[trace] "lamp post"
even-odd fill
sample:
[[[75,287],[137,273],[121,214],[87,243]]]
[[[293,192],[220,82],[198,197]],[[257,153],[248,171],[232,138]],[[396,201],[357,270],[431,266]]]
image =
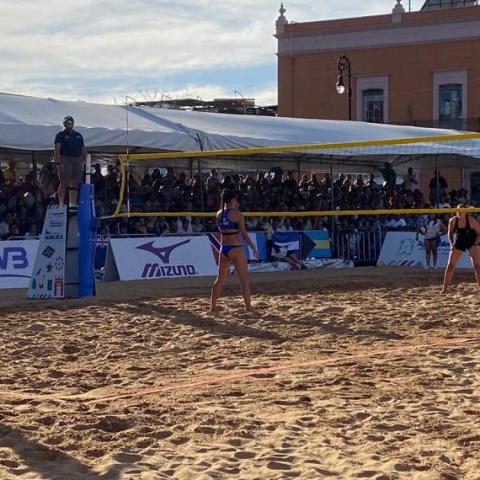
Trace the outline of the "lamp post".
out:
[[[336,85],[337,93],[341,95],[345,93],[346,89],[344,79],[344,71],[346,70],[348,77],[348,87],[347,92],[348,98],[349,120],[352,120],[352,96],[351,79],[352,75],[351,70],[351,62],[347,56],[342,56],[338,58],[337,66],[338,72],[338,76]]]

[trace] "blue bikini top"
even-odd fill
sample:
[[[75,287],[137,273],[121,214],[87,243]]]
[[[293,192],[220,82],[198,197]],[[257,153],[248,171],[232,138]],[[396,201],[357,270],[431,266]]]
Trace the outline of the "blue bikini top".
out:
[[[223,209],[221,216],[218,222],[217,223],[218,227],[221,232],[225,230],[237,230],[238,232],[239,226],[238,222],[234,222],[229,219],[229,213],[232,209]]]

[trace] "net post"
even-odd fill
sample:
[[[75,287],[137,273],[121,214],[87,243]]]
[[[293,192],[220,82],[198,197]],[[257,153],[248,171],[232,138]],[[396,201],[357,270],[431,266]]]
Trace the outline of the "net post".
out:
[[[78,215],[78,296],[81,297],[95,296],[96,292],[95,283],[95,270],[94,266],[95,262],[96,240],[97,222],[95,216],[95,202],[94,185],[86,184],[80,186],[79,198]]]
[[[435,169],[436,175],[436,200],[437,204],[436,207],[438,208],[440,204],[440,199],[439,184],[439,180],[438,161],[438,154],[435,154],[435,165],[436,171]]]

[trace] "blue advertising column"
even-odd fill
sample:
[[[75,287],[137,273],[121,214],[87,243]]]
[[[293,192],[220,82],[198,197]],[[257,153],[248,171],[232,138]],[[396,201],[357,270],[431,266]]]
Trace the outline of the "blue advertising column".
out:
[[[93,296],[96,294],[95,285],[95,276],[94,263],[96,244],[97,222],[95,217],[94,198],[94,186],[90,184],[82,184],[80,188],[78,211],[78,265],[79,297]]]

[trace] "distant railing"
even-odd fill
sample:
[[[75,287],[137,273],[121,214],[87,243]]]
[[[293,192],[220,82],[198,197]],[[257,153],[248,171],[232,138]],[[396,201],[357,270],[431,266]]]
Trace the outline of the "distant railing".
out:
[[[457,7],[474,6],[479,5],[478,0],[426,0],[425,4],[423,5],[422,10],[436,9],[443,8],[452,8]]]
[[[362,231],[356,230],[338,231],[333,235],[332,248],[333,246],[332,255],[335,258],[340,258],[346,261],[351,261],[356,266],[365,266],[376,265],[382,247],[383,237],[383,232],[377,228],[372,230]]]

